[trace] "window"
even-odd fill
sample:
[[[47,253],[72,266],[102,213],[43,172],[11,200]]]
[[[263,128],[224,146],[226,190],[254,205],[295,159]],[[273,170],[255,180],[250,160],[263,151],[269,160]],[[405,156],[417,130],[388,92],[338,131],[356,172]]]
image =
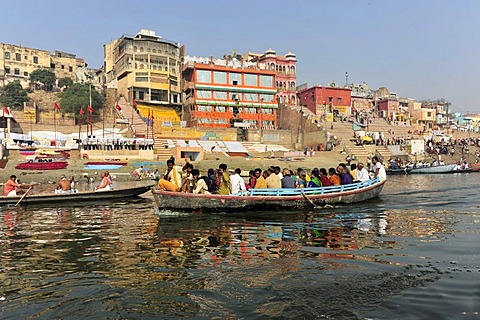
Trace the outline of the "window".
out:
[[[341,105],[342,101],[342,98],[337,98],[337,104],[340,105]]]
[[[38,64],[38,58],[39,57],[35,56],[33,58],[33,63]]]
[[[227,119],[223,118],[216,118],[215,120],[214,118],[214,123],[217,124],[225,124],[229,123],[227,121]]]
[[[214,99],[218,99],[225,100],[227,99],[227,94],[226,92],[214,91]]]
[[[258,94],[252,93],[245,93],[244,96],[244,100],[247,101],[258,101]]]
[[[69,66],[69,72],[73,72],[73,67],[71,66]]]
[[[135,81],[138,82],[148,82],[148,73],[146,72],[137,72],[135,75]]]
[[[239,73],[229,73],[229,84],[234,85],[240,85],[241,83],[241,74]]]
[[[427,112],[427,117],[431,117],[432,115],[432,113],[431,112]]]
[[[16,75],[20,75],[20,70],[17,68],[14,69],[14,74]]]
[[[24,72],[23,75],[26,77],[28,77],[28,72]]]
[[[220,71],[214,71],[214,83],[221,84],[225,84],[227,83],[226,78],[226,72]]]
[[[260,75],[260,86],[265,87],[272,87],[273,85],[273,76]]]
[[[28,60],[28,56],[25,55],[24,58],[24,60]]]
[[[333,97],[330,97],[328,98],[330,103],[333,102]]]
[[[64,65],[61,65],[61,68],[62,70],[66,68],[65,67]]]
[[[21,61],[21,54],[19,53],[17,53],[15,54],[16,58],[15,60],[17,61]]]
[[[257,79],[257,75],[253,74],[245,74],[245,85],[250,86],[257,86],[258,84]]]
[[[50,66],[51,69],[55,69],[55,67],[56,67],[54,63],[51,63]]]
[[[141,91],[139,92],[138,93],[139,100],[144,100],[144,92]]]
[[[199,118],[197,119],[199,124],[208,124],[212,123],[212,119],[208,118]]]
[[[216,106],[215,109],[216,112],[226,112],[226,108],[223,106]]]
[[[5,72],[6,74],[10,74],[10,67],[6,66],[5,68]]]
[[[206,70],[197,70],[197,81],[200,82],[207,83],[211,83],[211,72]]]
[[[211,112],[212,110],[212,106],[207,106],[199,105],[198,107],[198,111],[205,112]]]
[[[7,50],[4,54],[4,58],[8,60],[12,59],[11,58],[10,52],[7,52]]]
[[[272,94],[260,94],[260,97],[261,101],[266,102],[273,102],[274,100],[274,95]]]
[[[212,98],[212,91],[206,90],[198,90],[196,91],[197,93],[197,98],[203,99],[207,98],[210,99]]]

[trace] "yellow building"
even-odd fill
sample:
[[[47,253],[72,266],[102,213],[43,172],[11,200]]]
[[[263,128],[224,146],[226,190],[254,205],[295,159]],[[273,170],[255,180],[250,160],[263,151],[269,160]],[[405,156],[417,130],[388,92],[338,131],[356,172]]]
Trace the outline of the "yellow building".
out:
[[[107,87],[117,88],[119,95],[124,95],[130,102],[134,99],[140,104],[152,106],[181,106],[181,92],[180,88],[181,72],[180,44],[162,38],[156,35],[154,31],[143,29],[134,36],[124,36],[104,45],[104,64]]]
[[[56,50],[52,56],[49,51],[8,44],[0,43],[0,79],[4,80],[8,82],[15,80],[20,80],[23,85],[28,85],[30,75],[34,70],[41,69],[46,69],[52,71],[58,80],[66,77],[70,78],[75,82],[81,81],[86,67],[86,64],[83,59],[77,58],[75,55]]]

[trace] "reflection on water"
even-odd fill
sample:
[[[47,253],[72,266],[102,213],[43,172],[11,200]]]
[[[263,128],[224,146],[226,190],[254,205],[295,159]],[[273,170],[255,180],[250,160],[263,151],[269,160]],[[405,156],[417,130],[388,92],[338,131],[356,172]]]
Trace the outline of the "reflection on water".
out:
[[[448,182],[456,188],[445,189],[445,176],[417,176],[392,178],[388,183],[381,198],[368,203],[302,212],[252,212],[239,215],[202,215],[161,212],[156,216],[150,197],[92,207],[67,207],[34,209],[7,208],[1,213],[0,236],[0,299],[0,318],[98,318],[253,318],[263,317],[304,318],[324,317],[335,318],[390,318],[463,317],[480,310],[477,302],[472,300],[473,284],[480,275],[480,265],[477,246],[478,240],[479,203],[476,199],[476,175],[453,175]],[[445,296],[457,297],[449,300]]]

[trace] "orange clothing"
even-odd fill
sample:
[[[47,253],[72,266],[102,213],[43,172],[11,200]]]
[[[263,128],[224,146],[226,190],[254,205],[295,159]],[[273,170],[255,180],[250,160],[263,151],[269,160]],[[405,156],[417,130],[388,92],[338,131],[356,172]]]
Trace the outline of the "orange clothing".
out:
[[[330,182],[331,180],[332,185],[336,186],[341,185],[341,180],[339,176],[335,174],[330,177]]]
[[[4,188],[4,195],[6,196],[12,191],[16,189],[16,187],[20,187],[20,184],[17,183],[11,180],[9,180],[5,183]]]
[[[264,177],[262,176],[260,176],[257,180],[254,188],[257,189],[262,189],[267,188],[267,183]]]

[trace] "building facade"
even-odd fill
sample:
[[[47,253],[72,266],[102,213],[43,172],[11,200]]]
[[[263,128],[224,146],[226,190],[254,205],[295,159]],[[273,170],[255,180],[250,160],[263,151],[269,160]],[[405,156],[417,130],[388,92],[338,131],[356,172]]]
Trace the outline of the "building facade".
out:
[[[265,65],[268,70],[275,71],[275,84],[277,91],[277,100],[280,105],[296,105],[297,102],[296,97],[297,92],[296,89],[297,84],[296,73],[296,69],[297,59],[295,54],[289,51],[285,56],[277,55],[276,51],[270,48],[263,54],[254,53],[250,52],[244,55],[245,61],[257,62]]]
[[[220,128],[237,127],[267,129],[274,129],[277,125],[277,112],[278,104],[276,98],[275,71],[265,69],[266,65],[253,62],[240,61],[235,58],[231,59],[195,58],[186,56],[184,62],[183,75],[183,87],[184,97],[183,116],[188,126]]]
[[[126,97],[129,102],[134,99],[139,103],[151,105],[181,106],[181,61],[179,44],[156,35],[154,31],[143,29],[134,36],[123,35],[122,37],[104,45],[104,65],[107,87],[114,87],[118,89],[118,94]]]
[[[333,120],[332,115],[337,112],[346,116],[351,114],[351,88],[340,88],[335,85],[331,86],[316,86],[308,88],[306,87],[298,91],[299,103],[302,107],[305,107],[313,113],[317,115],[322,115],[324,119]]]
[[[51,55],[49,51],[25,47],[10,44],[0,43],[0,78],[6,82],[18,80],[25,86],[28,85],[30,74],[37,69],[46,69],[52,71],[55,75],[57,79],[65,78],[69,78],[76,82],[82,81],[82,76],[87,66],[83,59],[75,57],[76,55],[60,51],[56,51]]]

